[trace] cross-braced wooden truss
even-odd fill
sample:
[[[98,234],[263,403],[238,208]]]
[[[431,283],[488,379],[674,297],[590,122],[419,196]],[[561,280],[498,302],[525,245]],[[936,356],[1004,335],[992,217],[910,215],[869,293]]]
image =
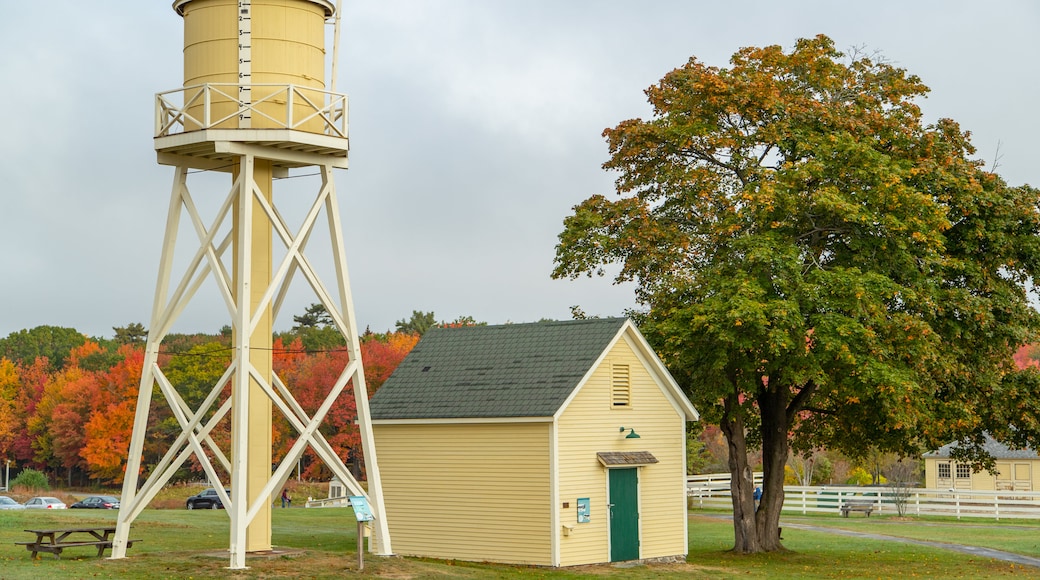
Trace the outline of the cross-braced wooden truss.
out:
[[[178,166],[174,180],[136,412],[112,557],[124,558],[130,525],[189,457],[195,457],[226,508],[231,520],[231,568],[245,568],[245,530],[259,511],[285,483],[308,445],[354,495],[367,496],[376,516],[371,550],[380,554],[392,554],[386,521],[354,314],[331,164],[320,164],[321,187],[298,232],[293,233],[272,202],[264,196],[253,180],[255,157],[249,153],[239,157],[239,172],[211,225],[207,227],[197,209],[187,186],[188,167]],[[250,363],[250,338],[268,306],[276,317],[294,276],[302,275],[345,339],[350,358],[319,408],[310,416],[293,396],[292,389],[272,373],[270,382]],[[206,280],[214,280],[231,316],[234,333],[234,351],[231,363],[197,409],[191,409],[159,366],[160,345],[176,320]],[[299,435],[252,503],[248,502],[245,468],[248,459],[247,414],[250,381],[259,387]],[[318,428],[349,382],[353,387],[370,492],[360,486]],[[270,283],[259,301],[252,301],[248,281],[250,277],[251,227],[235,227],[218,241],[218,233],[236,211],[240,224],[252,224],[254,219],[265,217],[287,250],[280,263],[273,265]],[[180,427],[181,433],[138,488],[153,385],[157,385]],[[335,286],[331,293],[303,253],[324,208],[335,265]],[[197,235],[199,246],[172,292],[174,255],[181,218],[186,215]],[[230,412],[232,416],[232,448],[225,454],[210,433]],[[231,246],[241,253],[234,262],[237,276],[232,276],[222,259]],[[231,479],[222,482],[215,461]],[[231,396],[221,401],[221,394],[230,382]],[[255,202],[262,208],[263,216],[253,216]]]

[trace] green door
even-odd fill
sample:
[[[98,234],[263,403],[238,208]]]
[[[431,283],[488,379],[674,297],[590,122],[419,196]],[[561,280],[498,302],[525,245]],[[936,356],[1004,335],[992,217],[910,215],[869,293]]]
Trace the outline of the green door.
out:
[[[637,468],[608,469],[609,476],[610,544],[611,561],[622,561],[639,559],[638,483]]]

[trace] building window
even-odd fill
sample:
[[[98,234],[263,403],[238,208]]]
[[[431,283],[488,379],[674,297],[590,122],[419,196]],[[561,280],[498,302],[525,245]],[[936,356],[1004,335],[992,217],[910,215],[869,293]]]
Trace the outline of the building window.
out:
[[[938,477],[942,479],[947,479],[951,477],[951,465],[948,463],[937,463],[938,471]]]
[[[617,407],[625,407],[630,406],[631,400],[631,392],[630,369],[628,364],[612,364],[612,387],[611,394],[612,406]]]
[[[969,465],[965,464],[956,464],[956,478],[971,478],[971,470]]]

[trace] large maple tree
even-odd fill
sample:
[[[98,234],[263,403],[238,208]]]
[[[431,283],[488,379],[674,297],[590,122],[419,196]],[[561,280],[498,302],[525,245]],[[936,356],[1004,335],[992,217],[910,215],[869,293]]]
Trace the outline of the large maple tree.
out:
[[[1034,374],[1014,372],[1012,356],[1019,346],[1035,338],[1040,322],[1027,297],[1040,270],[1038,191],[1027,186],[1011,187],[976,160],[968,134],[950,119],[926,125],[916,102],[928,90],[918,77],[869,55],[840,53],[827,36],[799,40],[789,52],[778,46],[741,49],[726,68],[710,67],[693,58],[646,91],[654,116],[626,121],[604,132],[612,156],[603,167],[617,172],[618,200],[595,195],[574,208],[559,237],[554,277],[601,274],[617,265],[616,281],[635,281],[643,330],[707,421],[720,425],[728,444],[734,515],[735,550],[746,553],[781,549],[778,526],[783,500],[784,463],[790,451],[826,447],[857,456],[874,449],[911,455],[957,438],[977,461],[983,430],[1015,445],[1037,444],[1040,390]],[[756,510],[748,451],[762,448],[764,480],[761,506]]]

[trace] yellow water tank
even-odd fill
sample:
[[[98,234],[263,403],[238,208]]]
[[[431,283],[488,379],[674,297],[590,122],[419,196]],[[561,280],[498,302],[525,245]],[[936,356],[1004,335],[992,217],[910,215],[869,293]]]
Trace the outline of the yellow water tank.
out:
[[[209,83],[216,89],[211,94],[211,122],[230,116],[219,128],[238,128],[237,106],[232,100],[237,95],[239,82],[252,86],[248,101],[259,104],[251,116],[250,128],[281,127],[288,119],[286,104],[290,98],[284,87],[288,85],[299,87],[301,91],[292,96],[294,121],[314,114],[314,106],[324,102],[325,96],[319,91],[325,89],[325,22],[335,11],[334,3],[326,0],[252,0],[245,2],[234,0],[176,0],[172,6],[184,19],[184,87],[191,87]],[[297,128],[305,131],[322,132],[323,124],[316,120]],[[241,77],[243,55],[248,57],[250,77]],[[188,113],[202,121],[202,101]],[[249,17],[248,36],[241,36],[243,17]],[[270,82],[281,86],[275,87],[262,86]],[[185,98],[190,98],[194,93],[188,90]]]

